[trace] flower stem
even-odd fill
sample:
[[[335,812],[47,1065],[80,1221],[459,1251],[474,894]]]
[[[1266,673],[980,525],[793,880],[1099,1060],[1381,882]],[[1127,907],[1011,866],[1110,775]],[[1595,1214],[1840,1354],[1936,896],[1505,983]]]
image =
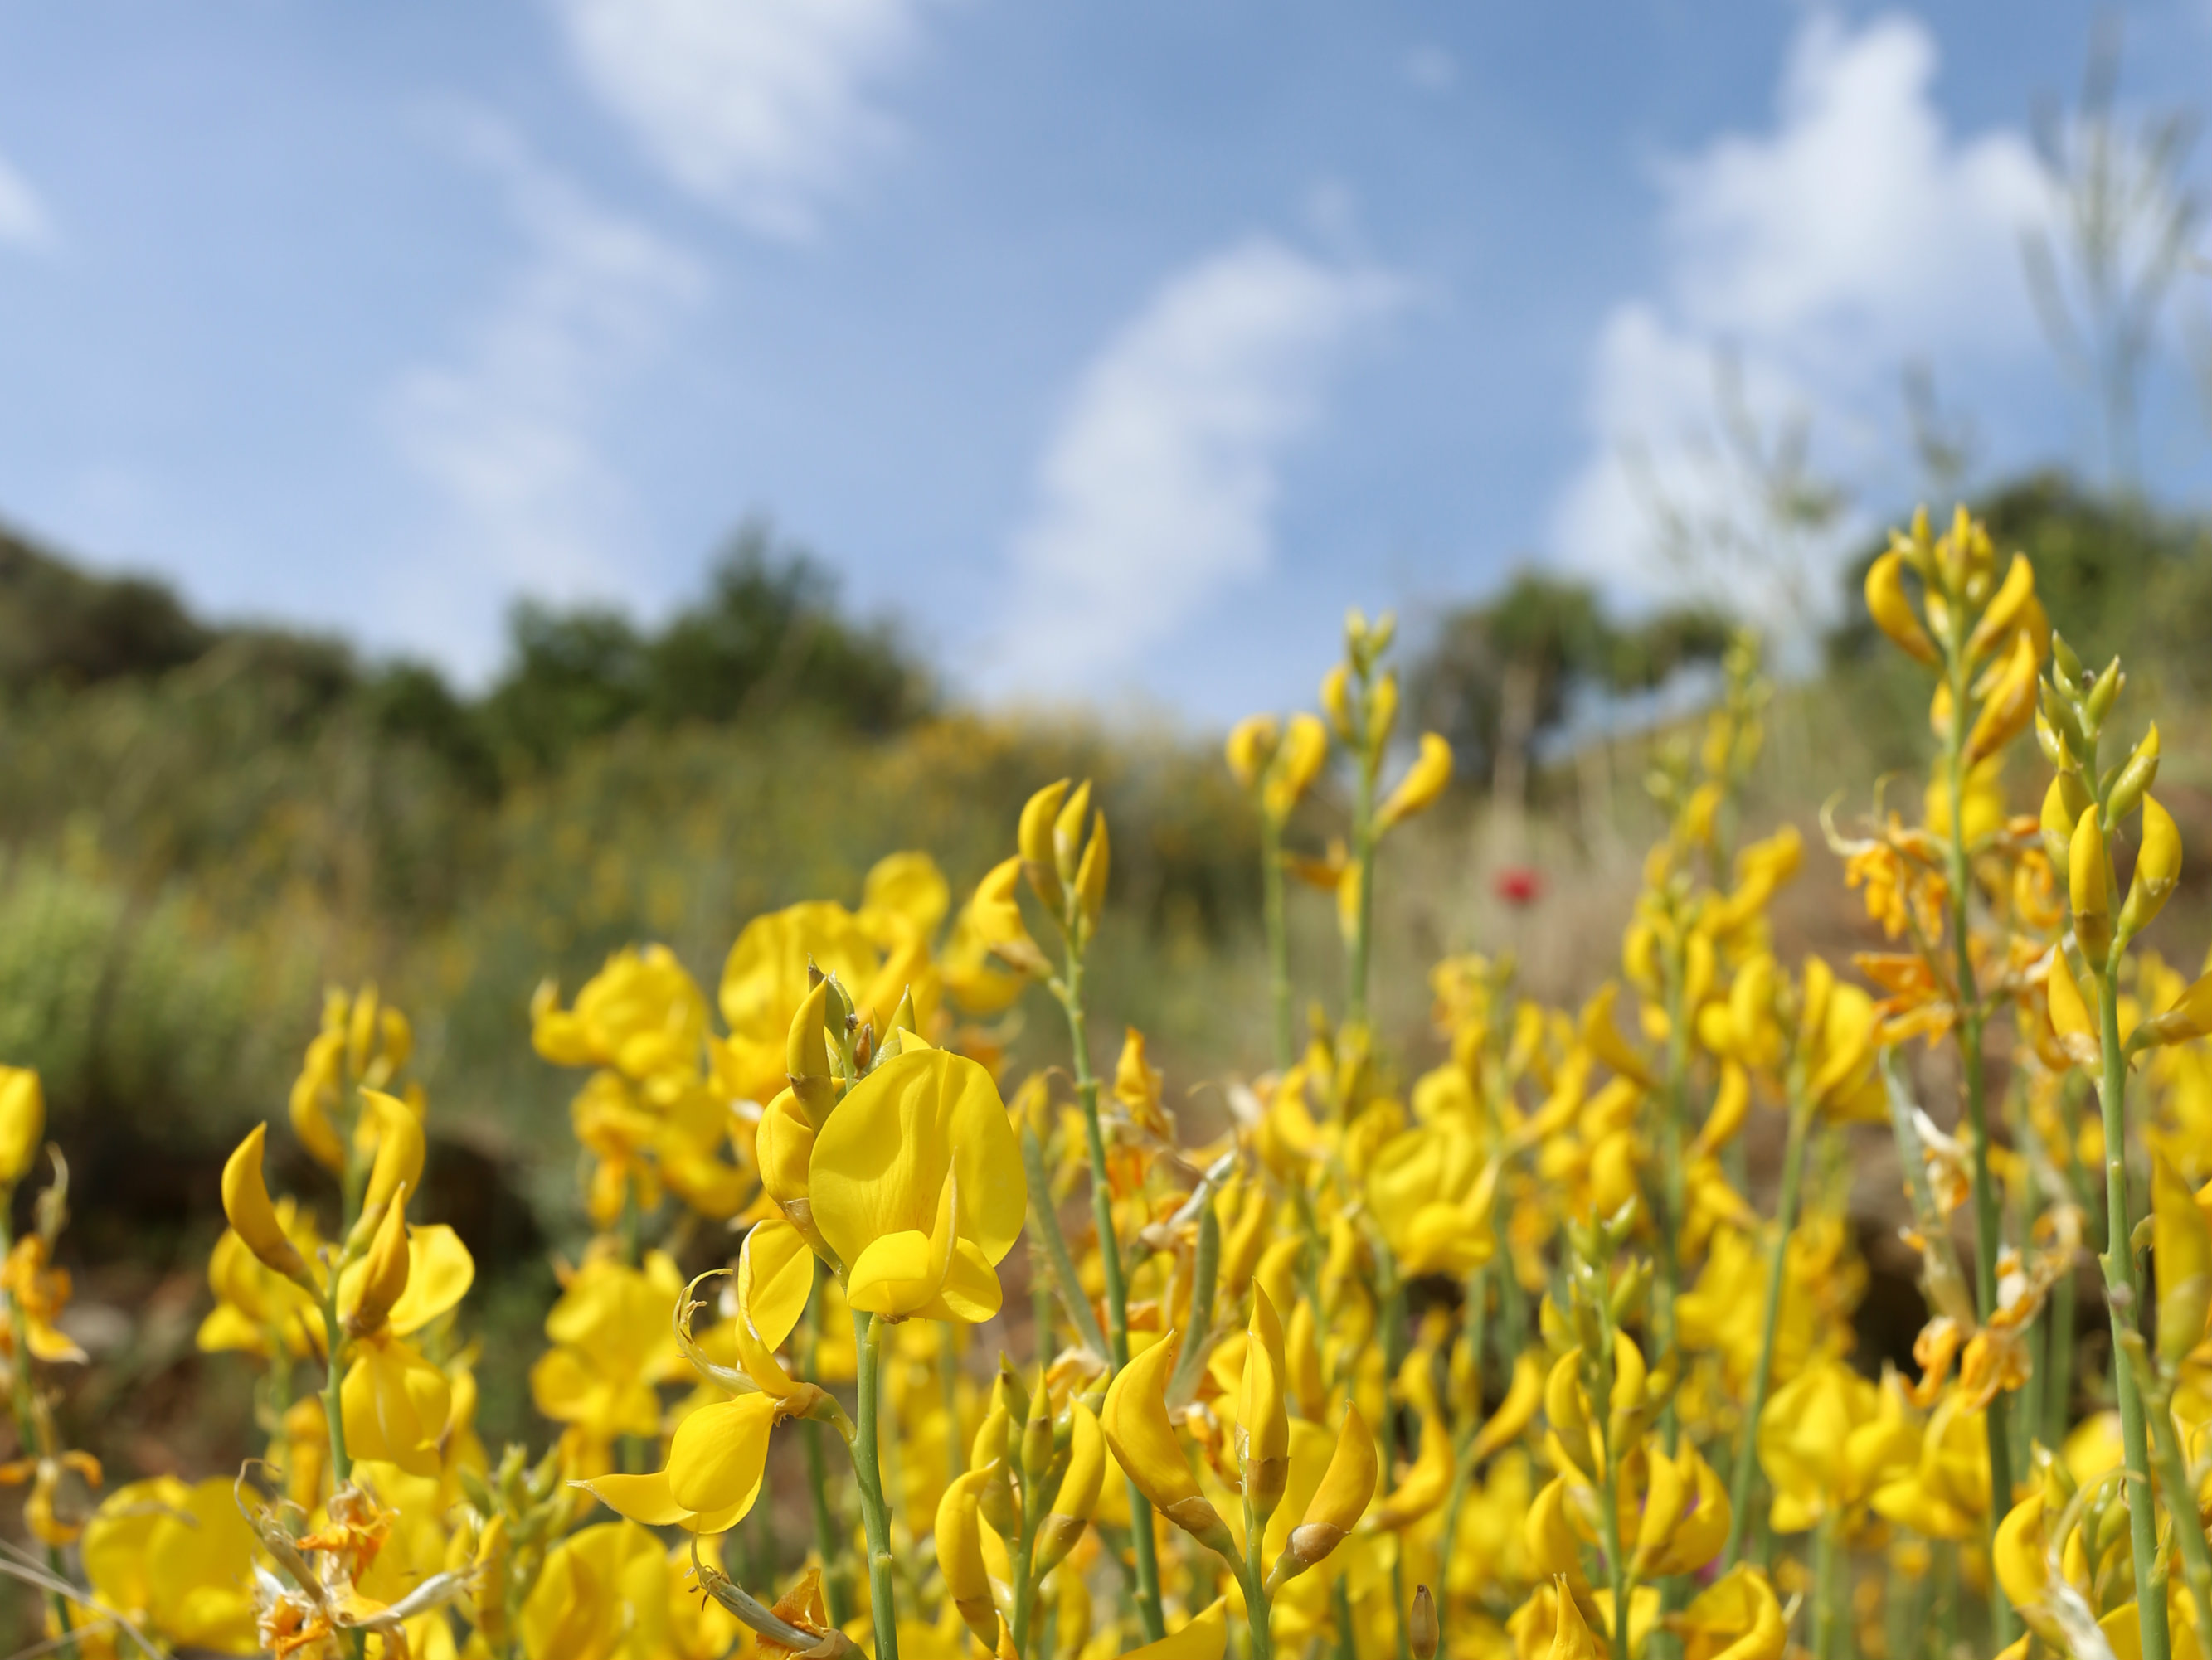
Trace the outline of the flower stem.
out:
[[[2197,1627],[2199,1631],[2212,1631],[2212,1552],[2208,1547],[2176,1424],[2169,1403],[2161,1400],[2153,1418],[2158,1431],[2152,1438],[2173,1533],[2182,1560],[2184,1572],[2197,1612]]]
[[[1969,665],[1962,639],[1954,640],[1949,656],[1950,705],[1954,712],[1946,742],[1949,804],[1947,852],[1964,1115],[1972,1136],[1972,1191],[1975,1240],[1976,1310],[1981,1321],[1987,1324],[1998,1312],[1997,1262],[2002,1248],[2000,1215],[1990,1170],[1983,1045],[1984,1014],[1970,943],[1970,899],[1973,876],[1966,842],[1967,710],[1970,706]],[[2008,1428],[2008,1397],[2002,1390],[1990,1400],[1984,1415],[1991,1482],[1990,1542],[2013,1500]],[[1994,1640],[2002,1647],[2014,1640],[2017,1621],[2001,1588],[1992,1584],[1990,1593]],[[2166,1660],[2150,1652],[2147,1627],[2144,1660]]]
[[[9,1367],[13,1408],[21,1457],[34,1460],[52,1457],[52,1449],[41,1431],[34,1405],[27,1321],[21,1297],[11,1291],[8,1295],[11,1349]],[[69,1600],[55,1591],[47,1591],[48,1611],[62,1639],[58,1652],[73,1659],[79,1653]],[[14,1242],[12,1226],[14,1188],[0,1189],[0,1261],[13,1254]],[[57,1580],[68,1580],[59,1548],[48,1542],[44,1548],[49,1571]]]
[[[1069,1028],[1074,1075],[1084,1123],[1091,1172],[1093,1214],[1104,1279],[1111,1362],[1116,1371],[1129,1361],[1126,1281],[1113,1216],[1110,1184],[1098,1104],[1099,1082],[1091,1066],[1083,994],[1085,962],[1073,929],[1068,935],[1065,973],[1058,990]],[[1128,1496],[1139,1617],[1148,1642],[1165,1637],[1152,1507],[1133,1479],[1128,1480]]]
[[[1791,1105],[1776,1219],[1777,1234],[1770,1253],[1759,1348],[1731,1475],[1731,1520],[1721,1560],[1723,1572],[1735,1565],[1741,1553],[1747,1525],[1752,1474],[1756,1463],[1756,1429],[1769,1392],[1782,1296],[1784,1288],[1788,1245],[1794,1222],[1814,1110],[1813,1100],[1801,1087]]]
[[[877,1639],[876,1660],[897,1660],[898,1643],[889,1507],[884,1497],[878,1460],[879,1371],[885,1324],[881,1318],[857,1310],[853,1312],[857,1360],[857,1425],[851,1451],[868,1550],[871,1610]]]
[[[344,1336],[337,1306],[340,1277],[336,1262],[331,1263],[328,1275],[323,1309],[325,1338],[325,1384],[323,1392],[331,1452],[333,1490],[349,1481],[351,1461],[348,1451],[343,1420],[341,1354]]]
[[[1817,1526],[1814,1574],[1814,1660],[1838,1660],[1843,1623],[1841,1527],[1844,1513],[1832,1506],[1823,1514]]]
[[[1364,1025],[1367,1019],[1373,908],[1373,876],[1376,837],[1373,826],[1376,788],[1382,756],[1378,749],[1361,754],[1351,833],[1351,852],[1358,884],[1354,927],[1349,957],[1346,1024]]]
[[[1246,1603],[1249,1639],[1249,1660],[1273,1660],[1270,1603],[1267,1590],[1264,1560],[1265,1524],[1256,1512],[1248,1495],[1244,1506],[1245,1557],[1241,1576]]]
[[[2103,1070],[2100,1100],[2106,1182],[2107,1249],[2102,1259],[2113,1343],[2113,1384],[2120,1415],[2128,1487],[2131,1551],[2137,1596],[2142,1660],[2170,1660],[2170,1633],[2163,1584],[2154,1577],[2158,1545],[2144,1404],[2136,1379],[2124,1358],[2141,1300],[2134,1269],[2125,1156],[2125,1057],[2118,1027],[2116,983],[2108,966],[2094,966],[2099,996]],[[2180,1501],[2189,1502],[2185,1487]]]

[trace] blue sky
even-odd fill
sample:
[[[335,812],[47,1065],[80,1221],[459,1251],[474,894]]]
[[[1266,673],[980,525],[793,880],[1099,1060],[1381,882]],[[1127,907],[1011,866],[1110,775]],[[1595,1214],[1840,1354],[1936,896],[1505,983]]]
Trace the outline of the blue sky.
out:
[[[1901,9],[1645,0],[1489,7],[1291,1],[1024,7],[1002,0],[557,0],[504,4],[0,4],[0,515],[103,566],[159,571],[208,610],[326,626],[479,679],[496,664],[514,596],[618,597],[649,616],[691,591],[720,538],[755,512],[821,551],[862,609],[894,615],[966,694],[1157,706],[1200,721],[1304,698],[1347,603],[1428,612],[1530,559],[1594,573],[1627,603],[1675,584],[1620,457],[1631,445],[1679,500],[1729,489],[1700,458],[1718,346],[1735,350],[1761,418],[1808,417],[1820,463],[1853,488],[1856,525],[1895,512],[1916,490],[1896,385],[1915,357],[1974,421],[1984,474],[2081,449],[2084,425],[2028,308],[2015,244],[2047,207],[2026,136],[2030,98],[2075,85],[2087,34],[2081,8],[1993,3]],[[2212,67],[2212,11],[2197,0],[2130,13],[2127,93],[2151,106],[2191,94]],[[2145,469],[2169,495],[2200,494],[2211,449],[2174,353],[2154,388]],[[1698,577],[1773,600],[1771,572]]]

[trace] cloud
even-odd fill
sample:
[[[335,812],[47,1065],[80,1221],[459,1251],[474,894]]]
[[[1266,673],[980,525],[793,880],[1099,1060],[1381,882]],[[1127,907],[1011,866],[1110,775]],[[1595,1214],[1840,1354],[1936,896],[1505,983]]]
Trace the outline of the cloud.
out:
[[[3,158],[0,158],[0,243],[33,251],[41,251],[51,247],[56,239],[52,221],[42,199],[27,179]]]
[[[1939,54],[1927,27],[1911,16],[1887,15],[1855,30],[1819,12],[1803,24],[1790,56],[1771,132],[1728,135],[1660,167],[1663,255],[1657,291],[1618,304],[1598,331],[1588,407],[1594,450],[1557,505],[1553,539],[1570,563],[1638,594],[1680,584],[1656,554],[1653,490],[1696,518],[1726,518],[1749,512],[1745,471],[1717,430],[1717,361],[1734,362],[1739,406],[1772,435],[1792,421],[1808,421],[1820,464],[1839,470],[1871,452],[1905,362],[1933,352],[1953,362],[1996,362],[2033,348],[2036,329],[2018,273],[2019,233],[2046,210],[2043,185],[2027,139],[2009,129],[1954,136],[1931,96]],[[1826,595],[1834,546],[1858,528],[1843,522],[1800,551],[1809,568],[1794,579],[1753,575],[1753,604]]]
[[[874,102],[878,86],[910,57],[918,38],[918,0],[558,0],[568,49],[592,94],[630,130],[656,164],[684,190],[721,206],[762,235],[799,240],[814,232],[820,203],[846,186],[858,164],[891,144],[896,128]]]
[[[690,257],[648,230],[607,210],[537,163],[504,129],[481,121],[463,127],[464,153],[497,179],[528,253],[487,316],[469,332],[453,361],[418,366],[402,374],[386,402],[386,424],[404,457],[435,493],[446,521],[437,553],[447,583],[458,568],[479,574],[494,604],[520,588],[562,598],[617,588],[619,550],[632,533],[629,494],[601,449],[611,403],[626,380],[647,364],[663,343],[668,323],[699,296],[704,280]],[[441,643],[452,651],[480,657],[484,636],[475,632]]]
[[[1319,417],[1328,372],[1353,330],[1399,302],[1400,283],[1371,267],[1325,263],[1264,236],[1226,247],[1170,277],[1085,368],[1037,468],[1035,509],[1012,546],[1015,593],[1001,676],[1018,686],[1072,689],[1123,669],[1146,648],[1171,637],[1221,591],[1263,573],[1272,555],[1272,522],[1285,451]]]

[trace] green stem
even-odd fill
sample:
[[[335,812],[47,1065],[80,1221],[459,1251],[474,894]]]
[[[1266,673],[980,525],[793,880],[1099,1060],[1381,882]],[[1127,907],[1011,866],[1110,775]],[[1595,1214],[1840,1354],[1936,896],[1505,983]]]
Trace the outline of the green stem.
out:
[[[1972,1189],[1975,1241],[1976,1307],[1981,1322],[1988,1323],[1998,1312],[1997,1265],[2002,1249],[2001,1220],[1990,1169],[1983,1045],[1985,1016],[1970,947],[1970,905],[1972,873],[1965,839],[1966,711],[1969,707],[1968,660],[1961,641],[1948,654],[1953,717],[1947,744],[1949,803],[1947,855],[1965,1117],[1972,1136]],[[1990,1542],[2012,1502],[2011,1463],[2006,1423],[2009,1397],[2000,1390],[1985,1409],[1985,1426],[1991,1481]],[[2017,1621],[2002,1590],[1993,1584],[1990,1590],[1994,1636],[2000,1647],[2013,1641]],[[2166,1660],[2149,1651],[2147,1633],[2144,1660]],[[1963,627],[1963,608],[1956,621]]]
[[[845,1575],[841,1571],[840,1535],[829,1496],[829,1476],[822,1439],[823,1427],[817,1420],[807,1419],[802,1424],[809,1488],[817,1552],[823,1580],[826,1607],[834,1625],[842,1626],[852,1615],[852,1600]],[[824,1318],[823,1267],[817,1259],[811,1306],[806,1316],[804,1376],[818,1376],[823,1322]]]
[[[342,1372],[340,1360],[344,1338],[337,1303],[340,1277],[336,1263],[330,1264],[323,1309],[325,1336],[326,1382],[323,1393],[330,1445],[333,1490],[349,1481],[351,1462],[347,1447],[342,1414]]]
[[[1363,1025],[1366,1022],[1373,911],[1373,871],[1376,839],[1373,826],[1375,796],[1381,757],[1379,749],[1361,756],[1352,819],[1351,854],[1357,871],[1358,899],[1349,962],[1346,1024]]]
[[[889,1507],[884,1497],[878,1460],[879,1376],[884,1322],[878,1317],[856,1310],[853,1312],[857,1361],[857,1423],[851,1451],[869,1556],[869,1581],[872,1618],[876,1636],[876,1660],[897,1660],[898,1643]]]
[[[2154,1578],[2157,1539],[2144,1404],[2135,1377],[2124,1357],[2142,1300],[2134,1267],[2125,1158],[2125,1057],[2118,1030],[2116,987],[2108,965],[2097,973],[2103,1070],[2100,1100],[2106,1178],[2107,1249],[2103,1259],[2113,1347],[2113,1382],[2120,1415],[2128,1483],[2131,1554],[2138,1602],[2142,1660],[2169,1660],[2171,1648],[2166,1603],[2160,1583]]]
[[[1024,1125],[1021,1140],[1033,1222],[1043,1244],[1058,1296],[1084,1342],[1103,1358],[1113,1353],[1088,1298],[1082,1293],[1080,1280],[1051,1199],[1050,1179],[1041,1143],[1034,1130]]]
[[[2073,1350],[2075,1341],[2075,1279],[2071,1263],[2054,1284],[2045,1315],[2048,1375],[2044,1391],[2044,1445],[2054,1449],[2063,1445],[2070,1420]]]
[[[1841,1603],[1842,1554],[1840,1536],[1843,1512],[1832,1507],[1820,1518],[1816,1534],[1814,1572],[1814,1639],[1812,1651],[1814,1660],[1838,1660],[1844,1611]]]
[[[1258,1516],[1248,1495],[1244,1504],[1245,1558],[1241,1574],[1247,1607],[1250,1660],[1273,1660],[1270,1601],[1267,1591],[1264,1558],[1265,1520]]]
[[[2178,1431],[2168,1404],[2161,1401],[2154,1417],[2159,1431],[2152,1438],[2174,1537],[2178,1542],[2185,1578],[2197,1611],[2197,1629],[2212,1632],[2212,1550],[2209,1550]]]
[[[1815,1105],[1801,1087],[1791,1104],[1776,1220],[1777,1235],[1770,1252],[1759,1348],[1730,1478],[1732,1515],[1721,1561],[1723,1572],[1735,1566],[1741,1553],[1749,1517],[1752,1477],[1756,1463],[1756,1433],[1770,1388],[1781,1303],[1785,1282],[1788,1245],[1794,1221]]]
[[[1011,1626],[1012,1642],[1015,1655],[1024,1660],[1030,1652],[1030,1628],[1033,1620],[1036,1589],[1031,1571],[1038,1515],[1034,1481],[1025,1473],[1022,1486],[1022,1510],[1018,1536],[1011,1555],[1012,1606]]]
[[[1287,1071],[1296,1058],[1291,983],[1289,970],[1284,874],[1281,853],[1281,823],[1262,808],[1261,822],[1264,915],[1269,966],[1274,1057],[1278,1074]]]
[[[1109,1179],[1098,1104],[1099,1083],[1091,1066],[1083,995],[1085,959],[1071,928],[1068,936],[1065,973],[1059,991],[1069,1028],[1074,1075],[1083,1117],[1091,1172],[1093,1215],[1105,1285],[1110,1357],[1115,1371],[1128,1364],[1127,1289],[1119,1244],[1114,1225]],[[1163,1640],[1165,1633],[1152,1508],[1133,1478],[1128,1480],[1128,1496],[1139,1617],[1148,1642]],[[1078,1322],[1090,1316],[1086,1302]]]

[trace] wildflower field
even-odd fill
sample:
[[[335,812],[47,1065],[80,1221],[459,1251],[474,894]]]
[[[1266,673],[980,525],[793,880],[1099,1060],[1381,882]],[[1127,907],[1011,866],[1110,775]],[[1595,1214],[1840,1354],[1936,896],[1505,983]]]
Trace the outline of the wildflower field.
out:
[[[1200,846],[1173,863],[1157,829],[1139,862],[1156,905],[1251,904],[1234,946],[1130,952],[1109,790],[1079,776],[1022,778],[994,822],[908,821],[985,874],[961,892],[921,846],[878,850],[858,886],[753,912],[696,978],[699,907],[668,902],[666,939],[624,942],[578,984],[547,973],[579,941],[503,895],[504,1027],[513,1070],[569,1098],[557,1180],[580,1233],[539,1278],[425,1213],[446,1127],[418,1063],[438,975],[398,1001],[366,983],[326,993],[319,1027],[270,997],[253,1033],[293,1081],[204,1179],[225,1217],[190,1315],[205,1370],[190,1409],[245,1438],[243,1460],[125,1478],[85,1450],[128,1378],[86,1409],[84,1325],[71,1312],[71,1173],[100,1160],[90,1112],[48,1118],[38,1069],[0,1069],[6,1357],[21,1524],[0,1550],[43,1652],[637,1660],[747,1655],[1393,1660],[1549,1655],[1556,1660],[1947,1660],[1960,1653],[2182,1660],[2211,1640],[2212,984],[2154,925],[2182,878],[2182,830],[2160,797],[2157,715],[2119,662],[2083,661],[2031,562],[1964,512],[1897,532],[1865,573],[1865,616],[1927,718],[1911,774],[1828,800],[1808,835],[1761,785],[1784,700],[1747,633],[1729,644],[1711,706],[1647,754],[1657,827],[1597,966],[1561,989],[1538,876],[1506,871],[1491,939],[1422,964],[1409,941],[1438,863],[1454,749],[1403,716],[1391,621],[1352,615],[1314,711],[1241,723],[1202,781],[1169,772]],[[1850,1207],[1869,1148],[1892,1148],[1888,1223],[1917,1269],[1908,1361],[1869,1341],[1868,1234]],[[1031,753],[939,737],[859,780],[896,803]],[[1854,912],[1865,950],[1778,951],[1777,908],[1810,888]],[[527,1389],[489,1434],[485,1380]],[[483,984],[483,959],[447,967],[450,989]],[[1170,1049],[1219,1067],[1175,1076]],[[763,833],[804,843],[803,815]]]

